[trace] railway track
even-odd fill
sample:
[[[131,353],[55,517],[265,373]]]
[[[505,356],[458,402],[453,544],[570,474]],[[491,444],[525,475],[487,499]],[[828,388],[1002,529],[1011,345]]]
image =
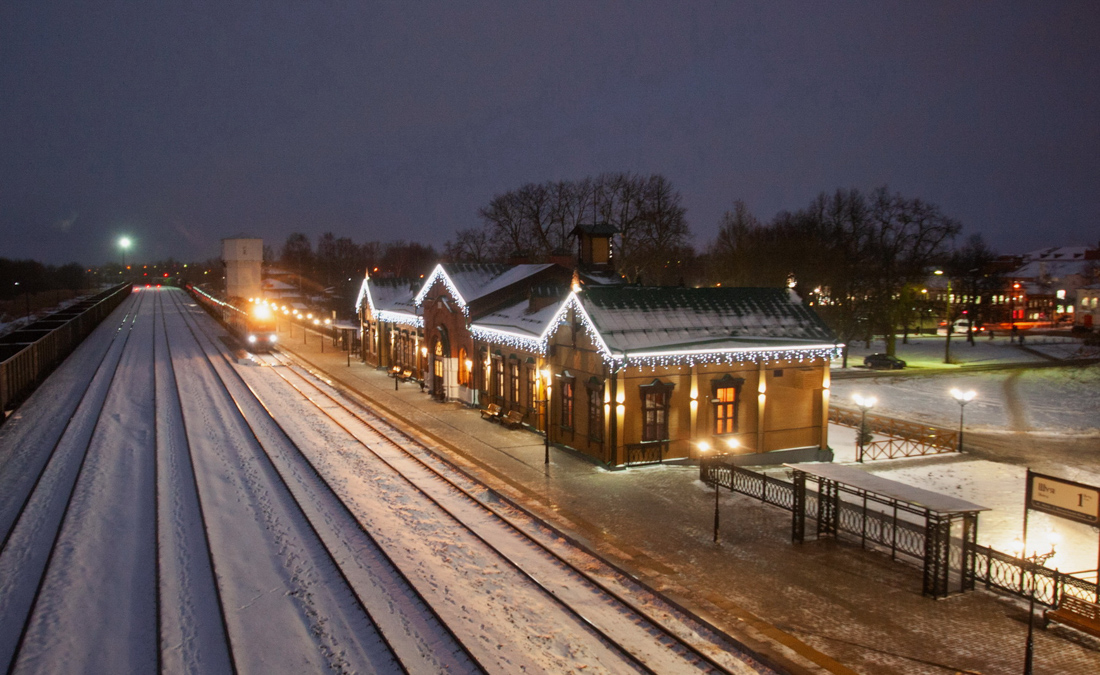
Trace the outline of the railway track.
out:
[[[500,673],[584,670],[603,672],[774,672],[733,640],[572,543],[549,526],[470,478],[404,432],[280,355],[262,357],[265,368],[241,366],[221,341],[221,331],[181,291],[166,288],[133,295],[112,333],[94,336],[94,354],[57,398],[62,420],[5,425],[0,439],[31,439],[28,446],[0,447],[0,650],[0,662],[7,673],[40,672],[379,672]]]
[[[366,530],[362,528],[321,475],[316,472],[277,421],[254,395],[210,335],[195,320],[188,321],[188,332],[202,348],[205,361],[233,401],[253,440],[280,479],[314,537],[377,630],[379,639],[393,657],[393,666],[405,672],[431,672],[476,673],[485,671],[468,653]],[[411,633],[414,639],[401,639]]]
[[[11,425],[4,430],[16,437],[16,453],[6,458],[4,465],[0,527],[3,533],[0,555],[0,661],[7,673],[17,672],[21,655],[42,599],[47,577],[54,564],[59,542],[82,476],[90,455],[110,397],[118,382],[121,362],[144,304],[145,295],[126,300],[122,315],[94,367],[73,377],[60,413],[66,416],[64,421],[35,420],[31,425]]]
[[[568,543],[551,527],[510,504],[438,458],[425,447],[373,413],[344,398],[341,393],[280,355],[265,355],[261,360],[274,367],[279,376],[368,452],[386,464],[411,487],[496,552],[499,557],[543,590],[553,602],[560,604],[621,653],[628,662],[646,672],[744,672],[747,655],[721,632],[686,616],[623,573]],[[601,606],[594,610],[592,598],[599,598]]]

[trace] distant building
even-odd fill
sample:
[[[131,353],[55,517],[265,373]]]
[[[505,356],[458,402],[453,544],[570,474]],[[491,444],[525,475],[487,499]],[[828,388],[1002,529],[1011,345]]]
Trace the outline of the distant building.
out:
[[[1100,283],[1076,289],[1074,324],[1092,329],[1100,326]]]
[[[1052,247],[1029,252],[1023,256],[1023,264],[1010,273],[1010,283],[1022,292],[1015,305],[1014,320],[1055,321],[1072,319],[1075,308],[1074,298],[1078,289],[1095,283],[1100,277],[1100,249],[1084,247]]]

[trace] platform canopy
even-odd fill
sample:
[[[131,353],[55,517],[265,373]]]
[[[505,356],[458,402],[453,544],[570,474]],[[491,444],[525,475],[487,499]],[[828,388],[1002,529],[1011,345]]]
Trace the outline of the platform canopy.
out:
[[[964,500],[923,489],[877,476],[855,467],[831,463],[801,463],[799,464],[783,464],[787,468],[873,494],[941,514],[972,513],[991,510],[990,509]]]

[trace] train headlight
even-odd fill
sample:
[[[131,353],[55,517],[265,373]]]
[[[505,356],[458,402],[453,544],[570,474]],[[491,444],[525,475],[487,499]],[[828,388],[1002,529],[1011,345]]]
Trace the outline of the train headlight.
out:
[[[255,343],[257,339],[255,335],[249,335],[247,339],[250,344],[254,344]]]
[[[271,312],[269,308],[265,305],[257,305],[253,310],[253,315],[258,319],[264,320],[271,318]]]
[[[269,338],[269,339],[271,343],[275,343],[277,341],[277,337],[275,335],[271,335]]]

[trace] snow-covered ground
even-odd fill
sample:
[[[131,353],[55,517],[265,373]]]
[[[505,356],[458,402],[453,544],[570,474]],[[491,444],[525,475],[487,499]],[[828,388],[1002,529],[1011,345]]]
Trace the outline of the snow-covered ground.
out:
[[[951,394],[951,389],[974,390],[977,395],[965,408],[965,429],[994,433],[1033,432],[1051,435],[1100,436],[1100,364],[1077,368],[1052,368],[951,373],[927,376],[881,377],[866,379],[834,379],[832,386],[832,405],[854,409],[853,394],[876,396],[874,412],[949,428],[958,428],[960,407]]]
[[[345,409],[339,393],[274,361],[263,368],[229,354],[214,323],[176,288],[134,294],[91,338],[109,358],[88,353],[73,379],[74,398],[60,397],[48,381],[0,433],[0,502],[0,660],[10,672],[148,672],[160,666],[179,672],[638,672],[690,672],[720,661],[730,673],[773,672],[729,639],[516,510],[537,538],[482,502],[498,500],[480,485],[458,489],[441,471],[413,459],[416,442],[363,409]],[[35,405],[52,396],[67,409]]]
[[[1027,350],[1034,350],[1058,359],[1090,357],[1100,357],[1100,348],[1084,346],[1079,339],[1066,335],[1049,336],[1039,335],[1027,335],[1023,344],[1026,350],[1013,343],[1008,335],[997,332],[992,340],[987,337],[977,337],[974,345],[968,344],[964,336],[956,335],[951,338],[951,364],[945,364],[945,336],[910,336],[907,344],[903,343],[901,335],[896,340],[896,355],[907,363],[909,368],[948,368],[960,366],[1002,363],[1038,363],[1050,360]],[[863,370],[863,358],[869,354],[885,352],[885,342],[880,338],[873,341],[867,347],[863,341],[856,341],[849,344],[848,370]],[[833,370],[841,370],[842,360],[838,358],[833,361]]]
[[[959,426],[959,406],[949,393],[952,388],[976,391],[978,396],[965,407],[965,431],[999,436],[1009,443],[1016,437],[1037,447],[1041,447],[1044,439],[1077,440],[1083,449],[1078,461],[1061,461],[1051,473],[1072,480],[1100,487],[1100,364],[1083,367],[1050,368],[950,373],[934,375],[833,380],[832,405],[854,409],[853,393],[878,398],[873,413],[955,429]],[[866,462],[865,469],[883,477],[968,500],[992,509],[980,516],[978,542],[1007,552],[1015,549],[1023,531],[1026,465],[949,454],[919,459]],[[1098,532],[1095,528],[1035,512],[1029,514],[1028,550],[1049,550],[1049,533],[1059,537],[1056,556],[1047,564],[1065,571],[1095,570],[1098,565]],[[828,438],[837,462],[855,462],[856,430],[831,424]],[[1049,345],[1051,351],[1059,349],[1061,345]],[[990,346],[987,354],[1000,347]]]

